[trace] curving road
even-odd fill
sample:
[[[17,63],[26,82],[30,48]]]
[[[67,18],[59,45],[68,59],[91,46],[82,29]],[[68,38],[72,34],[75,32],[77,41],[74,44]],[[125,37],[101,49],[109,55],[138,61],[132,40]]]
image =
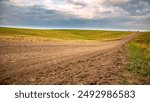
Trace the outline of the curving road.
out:
[[[32,42],[10,41],[0,41],[0,84],[119,84],[121,79],[121,70],[122,66],[125,62],[125,52],[123,46],[128,42],[136,37],[139,34],[137,33],[123,39],[114,41],[104,42],[87,43],[69,42],[70,43],[64,42]]]

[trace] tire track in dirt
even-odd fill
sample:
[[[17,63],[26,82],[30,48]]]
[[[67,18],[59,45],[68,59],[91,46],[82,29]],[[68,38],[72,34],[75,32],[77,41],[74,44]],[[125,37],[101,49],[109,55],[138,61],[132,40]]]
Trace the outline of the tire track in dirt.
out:
[[[74,44],[74,43],[65,44],[61,43],[62,44],[56,43],[35,43],[31,44],[27,42],[26,43],[22,42],[0,42],[0,68],[1,66],[0,73],[0,83],[3,84],[119,84],[122,79],[121,75],[120,74],[123,66],[125,62],[125,53],[123,48],[121,47],[131,40],[137,36],[139,34],[134,34],[130,36],[121,40],[105,42],[97,43],[90,44],[90,43],[83,44],[79,43]]]

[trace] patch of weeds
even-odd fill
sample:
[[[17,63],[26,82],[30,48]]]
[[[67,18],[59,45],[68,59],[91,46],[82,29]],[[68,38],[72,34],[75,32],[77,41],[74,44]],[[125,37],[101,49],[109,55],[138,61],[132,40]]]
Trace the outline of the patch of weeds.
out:
[[[142,34],[133,41],[128,44],[129,62],[130,60],[129,70],[134,73],[140,75],[149,79],[150,79],[150,38],[149,40],[150,36],[150,33],[145,33],[143,34]]]
[[[129,85],[129,83],[127,79],[123,79],[121,83],[123,85]]]

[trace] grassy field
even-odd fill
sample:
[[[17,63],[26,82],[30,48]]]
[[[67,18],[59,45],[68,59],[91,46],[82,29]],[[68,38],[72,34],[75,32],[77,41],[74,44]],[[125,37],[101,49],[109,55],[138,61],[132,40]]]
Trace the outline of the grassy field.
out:
[[[133,41],[129,43],[128,48],[130,59],[129,57],[130,61],[130,69],[132,72],[137,74],[148,78],[149,80],[150,76],[150,32],[144,32],[143,34],[142,32],[140,36],[139,36]],[[148,82],[149,84],[150,82],[150,81]]]
[[[5,37],[9,38],[18,39],[22,39],[26,37],[31,38],[45,38],[49,40],[50,39],[68,40],[83,40],[100,41],[111,40],[123,38],[123,37],[128,36],[128,35],[133,33],[134,32],[117,31],[111,31],[95,30],[43,30],[27,29],[10,28],[8,28],[0,27],[0,36],[1,40],[3,38],[7,38]]]

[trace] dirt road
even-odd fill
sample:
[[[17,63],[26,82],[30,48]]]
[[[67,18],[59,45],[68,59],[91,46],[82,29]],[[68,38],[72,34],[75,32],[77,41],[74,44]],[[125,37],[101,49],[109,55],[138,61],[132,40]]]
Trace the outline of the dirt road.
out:
[[[123,68],[126,61],[126,56],[123,45],[124,45],[129,41],[136,37],[139,34],[133,34],[133,35],[123,39],[114,41],[94,43],[88,43],[68,42],[70,43],[64,42],[32,42],[10,41],[0,41],[0,84],[120,84],[125,76],[122,74],[127,74]]]

